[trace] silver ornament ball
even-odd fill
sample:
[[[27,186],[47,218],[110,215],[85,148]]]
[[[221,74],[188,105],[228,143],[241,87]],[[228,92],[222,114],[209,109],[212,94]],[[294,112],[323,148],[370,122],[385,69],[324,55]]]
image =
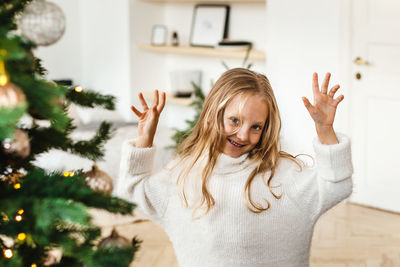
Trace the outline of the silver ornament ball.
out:
[[[63,12],[58,5],[48,1],[44,0],[34,0],[31,4],[27,6],[19,21],[19,27],[24,37],[28,39],[38,45],[45,46],[51,45],[59,40],[63,35],[65,31],[66,26],[66,22],[65,17]]]

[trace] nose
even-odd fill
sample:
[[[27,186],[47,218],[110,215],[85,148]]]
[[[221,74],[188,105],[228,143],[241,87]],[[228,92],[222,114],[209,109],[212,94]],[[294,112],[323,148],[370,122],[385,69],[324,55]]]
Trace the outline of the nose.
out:
[[[249,137],[249,129],[247,129],[247,127],[242,126],[236,134],[237,138],[241,141],[243,142],[247,142]]]

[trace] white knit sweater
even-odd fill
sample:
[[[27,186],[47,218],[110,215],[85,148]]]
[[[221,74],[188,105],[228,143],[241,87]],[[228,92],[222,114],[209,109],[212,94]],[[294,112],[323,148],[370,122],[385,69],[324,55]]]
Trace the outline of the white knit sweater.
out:
[[[259,175],[253,181],[251,191],[253,200],[264,205],[263,198],[268,199],[272,206],[265,212],[256,214],[249,211],[242,200],[245,183],[253,168],[246,154],[238,158],[232,158],[224,154],[219,156],[215,170],[210,180],[208,188],[215,200],[215,205],[208,214],[197,220],[192,220],[192,210],[184,207],[175,183],[178,169],[171,170],[168,166],[157,173],[152,174],[155,148],[134,148],[134,141],[124,144],[117,195],[138,205],[138,209],[159,223],[164,228],[172,243],[180,266],[185,267],[194,267],[198,266],[219,267],[233,266],[254,267],[260,266],[297,267],[309,266],[309,254],[314,225],[320,215],[350,195],[352,188],[351,176],[352,172],[351,152],[349,138],[338,134],[339,144],[331,145],[322,145],[317,138],[313,141],[316,154],[316,167],[305,167],[301,172],[296,164],[289,160],[281,159],[271,186],[282,185],[272,190],[278,194],[282,193],[281,199],[274,199]],[[200,195],[196,196],[199,188],[195,181],[200,180],[200,169],[195,169],[189,174],[188,191],[190,203],[196,203]]]

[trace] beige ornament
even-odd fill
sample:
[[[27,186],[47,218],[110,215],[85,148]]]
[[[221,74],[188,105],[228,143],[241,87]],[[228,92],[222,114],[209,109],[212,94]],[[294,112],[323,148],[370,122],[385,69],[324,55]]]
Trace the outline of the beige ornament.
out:
[[[30,153],[30,145],[29,138],[28,134],[23,131],[19,129],[17,129],[14,134],[14,138],[12,139],[6,139],[2,142],[2,146],[5,153],[15,155],[19,157],[24,158],[28,157]]]
[[[112,247],[116,247],[131,246],[131,242],[126,238],[122,236],[119,235],[115,228],[113,228],[111,235],[101,240],[98,246],[101,247],[108,248]]]
[[[6,107],[7,108],[13,108],[25,102],[26,98],[24,94],[17,86],[10,82],[8,82],[4,85],[0,85],[0,108]]]
[[[50,266],[58,263],[61,261],[63,254],[61,249],[57,248],[54,248],[46,252],[46,258],[43,264],[45,266]]]
[[[19,105],[26,101],[26,98],[24,94],[17,86],[10,82],[8,74],[6,73],[5,64],[4,60],[0,60],[0,108],[14,108]],[[1,48],[0,52],[0,56],[4,57],[7,55],[7,51]]]
[[[111,193],[113,189],[113,181],[109,175],[105,172],[100,170],[96,164],[97,163],[94,163],[91,171],[84,173],[84,175],[88,184],[88,186],[94,190],[103,192],[108,194],[112,194]]]

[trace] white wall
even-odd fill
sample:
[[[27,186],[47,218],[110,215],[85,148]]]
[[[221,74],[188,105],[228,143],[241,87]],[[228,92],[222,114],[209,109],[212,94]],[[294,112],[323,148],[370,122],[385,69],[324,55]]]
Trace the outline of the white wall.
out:
[[[48,70],[50,79],[72,78],[75,84],[80,84],[84,87],[106,94],[111,94],[117,97],[116,108],[122,116],[128,119],[132,117],[129,111],[129,107],[131,96],[131,69],[130,17],[129,0],[59,0],[54,2],[64,10],[67,23],[66,32],[60,41],[49,47],[40,47],[36,53],[38,57],[43,59],[44,65]]]
[[[252,41],[255,49],[265,50],[266,30],[265,4],[259,3],[241,4],[235,3],[230,5],[229,38],[233,40],[245,40]],[[205,92],[209,92],[211,82],[216,80],[226,69],[221,62],[224,61],[230,68],[242,66],[242,59],[233,59],[218,57],[168,55],[166,64],[168,73],[175,70],[183,70],[199,69],[203,71],[202,83],[202,87]],[[169,3],[164,6],[165,14],[164,24],[168,27],[168,41],[170,41],[173,31],[177,31],[179,36],[180,45],[189,46],[190,34],[195,3]],[[265,61],[260,61],[250,60],[249,62],[253,63],[253,70],[265,72]],[[165,85],[168,91],[170,88],[170,81],[168,75]]]
[[[106,94],[111,94],[117,97],[117,104],[116,108],[123,117],[130,118],[130,114],[129,109],[131,89],[130,80],[131,67],[130,56],[130,24],[129,0],[81,0],[81,28],[82,50],[83,60],[82,64],[83,72],[83,78],[82,85],[88,88],[92,88]]]
[[[82,57],[80,28],[81,26],[80,14],[81,10],[80,5],[81,0],[60,0],[53,2],[60,6],[64,13],[66,18],[66,31],[59,41],[52,45],[44,47],[39,47],[34,51],[35,55],[43,60],[43,66],[49,71],[48,76],[49,79],[62,79],[71,78],[77,83],[82,83]]]
[[[146,52],[138,49],[138,45],[149,44],[151,40],[151,35],[153,24],[164,24],[164,19],[165,15],[164,8],[164,4],[160,3],[151,3],[140,0],[130,0],[130,23],[131,27],[130,31],[131,39],[130,44],[131,52],[131,61],[132,67],[130,75],[131,75],[132,91],[133,97],[132,102],[137,103],[137,93],[140,91],[150,91],[154,89],[163,89],[164,87],[167,76],[164,71],[166,59],[155,53]]]
[[[343,10],[343,1],[315,0],[298,1],[294,0],[267,0],[267,15],[266,27],[267,35],[266,49],[267,53],[267,74],[274,89],[282,115],[283,127],[284,146],[292,153],[298,153],[303,152],[312,153],[311,140],[316,135],[313,122],[310,117],[302,102],[301,97],[306,96],[313,103],[311,84],[313,72],[317,72],[322,80],[327,71],[332,72],[331,85],[338,83],[343,87],[338,91],[346,96],[347,89],[346,64],[342,59],[346,54],[346,37],[350,30],[343,22],[347,19]],[[347,107],[346,100],[340,104],[334,127],[338,131],[346,131],[347,121],[345,114]]]
[[[124,116],[133,118],[126,108],[132,103],[137,104],[137,92],[158,89],[168,91],[170,87],[169,72],[178,69],[200,69],[204,71],[202,88],[208,91],[211,81],[215,81],[224,70],[220,58],[191,56],[168,55],[148,52],[137,49],[137,45],[150,43],[152,25],[163,24],[169,28],[169,38],[173,30],[178,31],[181,45],[188,45],[194,4],[172,3],[167,4],[146,2],[138,0],[54,0],[65,12],[67,19],[67,31],[60,41],[52,46],[38,49],[37,55],[44,59],[44,64],[50,71],[50,78],[72,78],[76,81],[94,89],[117,96],[119,101],[118,108]],[[348,97],[347,90],[348,63],[346,62],[348,39],[348,17],[345,0],[336,1],[322,0],[268,0],[266,4],[231,4],[230,39],[247,39],[253,41],[256,48],[266,51],[267,57],[266,63],[255,61],[254,70],[266,73],[274,88],[282,114],[283,124],[283,133],[286,145],[296,152],[311,152],[310,142],[315,134],[313,124],[301,101],[301,96],[308,96],[312,101],[311,80],[312,73],[316,71],[322,76],[329,70],[332,74],[332,83],[341,83],[345,99],[339,108],[335,129],[346,132],[347,126],[346,114]],[[234,59],[225,60],[230,67],[240,66],[242,60]],[[179,116],[186,112],[179,111]]]

